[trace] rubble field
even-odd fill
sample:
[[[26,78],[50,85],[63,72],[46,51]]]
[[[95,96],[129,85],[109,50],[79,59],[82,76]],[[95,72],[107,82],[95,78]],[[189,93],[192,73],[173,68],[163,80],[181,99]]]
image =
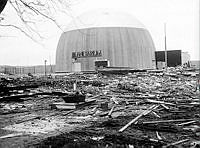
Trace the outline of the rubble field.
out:
[[[14,148],[18,147],[23,148],[27,147],[38,148],[81,148],[86,147],[93,148],[99,148],[104,147],[109,148],[113,147],[124,148],[151,148],[155,147],[172,148],[200,148],[200,87],[199,72],[191,69],[175,68],[168,68],[167,71],[158,70],[144,71],[140,71],[128,73],[120,72],[113,74],[112,72],[106,73],[70,73],[63,75],[54,75],[46,77],[42,76],[34,76],[0,75],[0,147],[5,148]],[[86,98],[82,103],[66,103],[66,96],[70,94],[80,94]]]

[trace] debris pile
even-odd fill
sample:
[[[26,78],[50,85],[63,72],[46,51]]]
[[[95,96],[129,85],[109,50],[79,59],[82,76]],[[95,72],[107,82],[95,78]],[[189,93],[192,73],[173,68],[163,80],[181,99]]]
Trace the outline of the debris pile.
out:
[[[179,68],[169,68],[168,71],[134,71],[130,73],[118,72],[113,75],[111,71],[95,74],[70,74],[61,76],[45,78],[41,77],[31,77],[1,78],[0,85],[0,91],[1,95],[0,100],[0,124],[1,130],[0,138],[1,144],[15,147],[19,147],[23,145],[33,147],[189,147],[196,148],[200,146],[200,117],[199,74],[194,71],[189,71]]]

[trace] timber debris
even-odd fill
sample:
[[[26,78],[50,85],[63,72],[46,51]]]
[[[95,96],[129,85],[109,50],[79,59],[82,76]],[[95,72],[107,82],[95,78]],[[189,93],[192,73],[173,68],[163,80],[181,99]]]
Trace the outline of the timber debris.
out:
[[[37,147],[131,147],[186,147],[197,148],[200,144],[200,105],[199,92],[200,88],[198,71],[190,71],[190,73],[185,69],[178,67],[176,68],[170,68],[166,71],[160,70],[142,71],[128,70],[130,71],[116,70],[102,70],[97,73],[87,73],[56,75],[48,77],[38,76],[17,76],[1,75],[0,82],[0,147],[4,146],[13,147]]]

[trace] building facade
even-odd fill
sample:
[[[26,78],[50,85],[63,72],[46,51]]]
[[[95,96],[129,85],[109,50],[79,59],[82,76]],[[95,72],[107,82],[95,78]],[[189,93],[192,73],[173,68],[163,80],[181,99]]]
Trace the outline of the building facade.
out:
[[[155,47],[151,36],[147,29],[136,19],[132,16],[127,14],[110,11],[97,11],[85,13],[74,20],[69,24],[65,32],[61,36],[58,43],[56,54],[56,72],[88,71],[94,71],[96,68],[109,66],[112,67],[124,67],[136,69],[152,69],[155,64]]]

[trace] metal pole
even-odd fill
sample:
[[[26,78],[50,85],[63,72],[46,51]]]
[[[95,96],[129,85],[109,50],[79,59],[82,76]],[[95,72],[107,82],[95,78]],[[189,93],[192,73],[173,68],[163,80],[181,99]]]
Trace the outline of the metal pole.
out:
[[[166,35],[166,23],[164,23],[164,27],[165,39],[165,70],[167,70],[167,61],[168,63],[167,58],[167,48]]]
[[[45,77],[47,73],[46,72],[46,66],[47,60],[45,60]]]
[[[50,70],[52,74],[53,72],[52,65],[50,63],[50,66],[51,70]]]

